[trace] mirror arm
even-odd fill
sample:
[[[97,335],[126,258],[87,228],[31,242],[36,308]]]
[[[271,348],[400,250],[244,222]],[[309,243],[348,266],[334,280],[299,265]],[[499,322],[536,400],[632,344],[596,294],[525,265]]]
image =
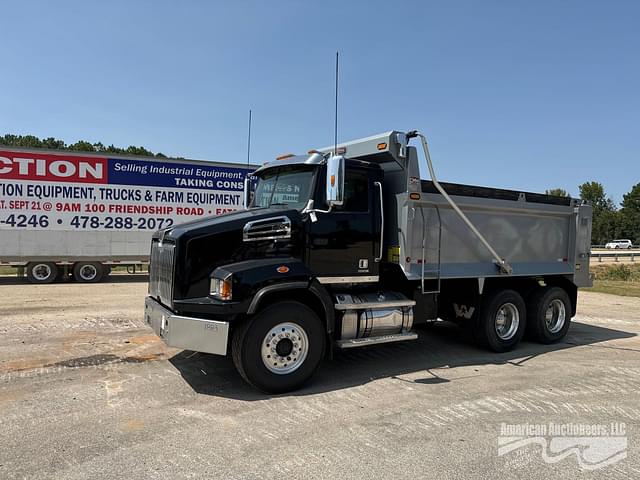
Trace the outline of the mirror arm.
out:
[[[309,199],[308,203],[302,211],[301,213],[329,213],[332,211],[333,205],[330,205],[328,209],[327,210],[315,209],[313,207],[314,201],[311,199]]]

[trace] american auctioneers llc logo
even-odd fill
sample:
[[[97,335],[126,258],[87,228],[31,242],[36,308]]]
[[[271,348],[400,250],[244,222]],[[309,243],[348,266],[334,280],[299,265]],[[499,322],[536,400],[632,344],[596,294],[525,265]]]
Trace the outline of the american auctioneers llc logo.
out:
[[[542,459],[547,463],[556,463],[574,455],[580,468],[584,470],[596,470],[618,462],[626,457],[628,442],[625,423],[597,424],[576,424],[572,423],[564,424],[551,423],[545,424],[511,424],[501,423],[498,439],[498,455],[503,456],[529,445],[540,445]]]

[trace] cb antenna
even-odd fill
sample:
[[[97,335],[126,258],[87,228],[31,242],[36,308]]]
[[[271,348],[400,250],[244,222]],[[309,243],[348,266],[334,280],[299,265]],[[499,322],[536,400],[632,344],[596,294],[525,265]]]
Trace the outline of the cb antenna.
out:
[[[339,69],[339,53],[340,52],[336,51],[335,77],[335,106],[334,129],[334,155],[337,155],[338,131],[338,91]]]
[[[250,161],[250,157],[251,137],[251,130],[252,116],[252,112],[250,108],[249,110],[248,125],[248,129],[247,150],[247,165],[249,165]]]

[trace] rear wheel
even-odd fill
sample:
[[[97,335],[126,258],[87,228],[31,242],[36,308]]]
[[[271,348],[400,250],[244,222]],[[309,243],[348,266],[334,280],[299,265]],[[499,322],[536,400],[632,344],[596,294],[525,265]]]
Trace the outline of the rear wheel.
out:
[[[55,263],[49,262],[31,262],[26,266],[27,273],[27,277],[30,283],[41,284],[46,284],[53,283],[58,276],[58,267]]]
[[[500,290],[489,294],[483,299],[480,311],[476,318],[474,333],[477,341],[482,345],[496,352],[505,352],[513,349],[521,340],[525,330],[526,320],[526,310],[524,301],[518,292],[511,290]]]
[[[73,275],[75,280],[82,283],[97,283],[102,279],[104,272],[103,266],[98,262],[76,262],[73,267]]]
[[[281,393],[300,388],[316,371],[322,359],[325,346],[325,336],[324,329],[320,320],[313,310],[298,302],[284,301],[272,305],[256,315],[238,329],[234,334],[232,346],[232,354],[235,366],[243,378],[249,383],[259,389],[268,393]]]
[[[544,287],[533,293],[527,300],[527,313],[528,317],[527,334],[533,340],[546,344],[556,342],[565,337],[570,326],[571,310],[571,305],[569,296],[565,290],[559,287]]]

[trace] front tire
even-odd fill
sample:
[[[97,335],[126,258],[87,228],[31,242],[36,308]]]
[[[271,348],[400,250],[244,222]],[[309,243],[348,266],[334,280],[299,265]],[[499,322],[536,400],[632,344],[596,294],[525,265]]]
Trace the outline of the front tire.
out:
[[[558,341],[565,337],[570,326],[571,316],[571,305],[569,296],[565,290],[559,287],[544,287],[535,292],[528,298],[527,305],[527,312],[528,319],[527,334],[531,339],[544,344],[550,344]]]
[[[483,299],[479,314],[476,318],[474,332],[476,340],[482,345],[489,349],[499,353],[512,350],[520,341],[524,335],[526,323],[526,309],[524,301],[519,293],[513,290],[499,290],[489,294]]]
[[[282,393],[297,389],[310,379],[320,365],[325,349],[325,333],[322,323],[314,311],[299,302],[283,301],[269,306],[238,328],[233,337],[232,348],[233,361],[239,373],[248,383],[267,393]]]

